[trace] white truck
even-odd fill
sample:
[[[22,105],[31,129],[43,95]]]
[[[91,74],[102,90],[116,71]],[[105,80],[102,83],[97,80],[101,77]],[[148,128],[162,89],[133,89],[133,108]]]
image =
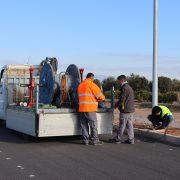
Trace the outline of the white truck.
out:
[[[36,101],[34,107],[19,106],[20,102],[24,102],[27,97],[28,99],[28,86],[30,77],[29,72],[30,65],[7,65],[2,68],[0,76],[0,119],[5,121],[6,127],[13,130],[20,132],[26,135],[37,137],[64,136],[81,135],[81,129],[79,123],[78,112],[74,109],[69,107],[53,108],[55,107],[48,108],[44,108],[39,106],[39,79],[38,68],[34,68],[36,69],[33,76],[36,82],[36,86],[35,97]],[[98,134],[112,134],[112,127],[113,113],[111,110],[105,111],[103,109],[99,109],[97,113],[98,125]]]

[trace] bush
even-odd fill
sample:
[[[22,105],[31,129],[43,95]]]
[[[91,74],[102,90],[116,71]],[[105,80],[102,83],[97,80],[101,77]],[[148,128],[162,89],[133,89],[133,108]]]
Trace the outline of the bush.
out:
[[[170,92],[166,93],[159,93],[158,97],[158,101],[162,103],[173,103],[174,101],[178,101],[178,94],[175,92]]]
[[[178,97],[177,93],[173,92],[167,92],[169,93],[165,93],[164,96],[164,102],[169,103],[174,103],[172,102],[177,101]]]
[[[149,91],[143,90],[141,91],[135,92],[135,99],[140,102],[145,101],[150,101],[151,97],[151,93]]]
[[[103,80],[102,83],[103,90],[106,92],[106,91],[110,91],[113,86],[114,86],[116,90],[117,88],[117,83],[115,78],[111,76],[112,77],[109,77]]]
[[[111,91],[105,91],[104,94],[106,98],[107,99],[111,99]],[[117,99],[119,98],[120,92],[119,90],[115,90],[114,94],[114,98]]]
[[[130,85],[133,89],[135,92],[141,91],[145,90],[143,91],[149,91],[149,82],[145,77],[133,74],[131,74],[129,78],[128,76],[128,81]]]
[[[162,93],[158,93],[158,102],[162,103],[163,101],[164,103],[164,94]]]
[[[158,77],[158,86],[159,92],[164,93],[170,92],[172,89],[172,80],[170,78],[162,76]]]
[[[175,92],[170,92],[166,93],[159,93],[158,96],[158,102],[163,103],[173,103],[174,101],[178,101],[178,94]],[[135,99],[140,102],[144,101],[149,102],[147,101],[152,101],[152,96],[151,92],[147,91],[139,91],[135,93]]]

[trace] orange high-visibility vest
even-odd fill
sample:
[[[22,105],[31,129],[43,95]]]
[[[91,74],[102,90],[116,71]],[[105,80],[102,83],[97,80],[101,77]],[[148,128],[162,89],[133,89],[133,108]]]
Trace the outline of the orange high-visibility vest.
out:
[[[100,89],[90,78],[86,78],[78,87],[78,91],[79,107],[79,112],[96,112],[98,108],[98,101],[104,101],[105,99],[105,98]]]

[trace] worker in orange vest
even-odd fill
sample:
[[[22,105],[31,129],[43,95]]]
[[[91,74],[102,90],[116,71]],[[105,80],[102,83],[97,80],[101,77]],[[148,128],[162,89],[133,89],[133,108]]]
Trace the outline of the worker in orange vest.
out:
[[[103,101],[106,99],[105,98],[100,89],[93,81],[94,81],[94,74],[92,73],[88,73],[85,80],[83,82],[82,81],[78,87],[78,91],[79,107],[80,119],[81,129],[82,127],[83,144],[86,145],[92,144],[93,145],[101,145],[104,143],[100,141],[98,137],[97,124],[97,118],[96,113],[98,109],[98,103],[99,101]],[[91,135],[90,137],[89,133],[89,129],[90,129]]]

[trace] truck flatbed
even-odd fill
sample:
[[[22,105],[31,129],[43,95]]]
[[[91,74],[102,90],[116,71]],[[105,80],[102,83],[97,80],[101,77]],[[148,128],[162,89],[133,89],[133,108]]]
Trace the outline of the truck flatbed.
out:
[[[73,109],[68,108],[56,109],[38,109],[38,111],[37,112],[35,108],[31,108],[16,106],[9,106],[7,109],[7,114],[6,127],[22,133],[36,137],[45,137],[58,136],[62,136],[81,135],[81,129],[80,127],[78,113]],[[98,131],[99,134],[111,134],[112,132],[112,125],[113,113],[111,112],[104,112],[104,111],[100,109],[97,113],[97,117]]]

